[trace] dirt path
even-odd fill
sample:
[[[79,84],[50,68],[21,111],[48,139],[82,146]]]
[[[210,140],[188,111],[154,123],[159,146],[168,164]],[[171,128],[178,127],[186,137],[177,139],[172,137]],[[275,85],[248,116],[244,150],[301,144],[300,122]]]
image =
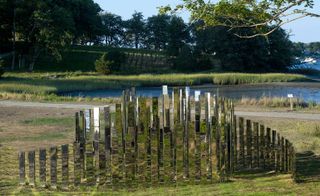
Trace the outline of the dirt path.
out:
[[[75,109],[86,109],[91,108],[95,106],[99,106],[102,107],[105,105],[92,105],[88,104],[68,103],[47,103],[31,102],[9,101],[0,101],[0,107],[3,106],[8,107],[12,106],[27,107],[48,108],[54,108]],[[236,115],[241,116],[252,117],[259,117],[280,118],[295,119],[306,120],[320,120],[320,113],[318,114],[303,113],[291,112],[260,112],[236,111]]]

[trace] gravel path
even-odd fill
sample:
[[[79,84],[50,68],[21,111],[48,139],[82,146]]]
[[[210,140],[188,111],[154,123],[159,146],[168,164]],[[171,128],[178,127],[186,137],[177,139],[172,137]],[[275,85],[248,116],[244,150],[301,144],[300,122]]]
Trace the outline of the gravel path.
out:
[[[87,104],[67,103],[49,103],[31,102],[9,101],[5,100],[7,101],[0,101],[0,107],[18,107],[37,107],[52,108],[56,108],[77,109],[86,109],[91,108],[95,106],[103,107],[105,105],[91,105]],[[237,111],[234,113],[238,116],[251,117],[259,117],[280,118],[295,119],[306,120],[320,120],[320,113],[318,114],[303,113],[291,112],[251,112],[241,111]]]

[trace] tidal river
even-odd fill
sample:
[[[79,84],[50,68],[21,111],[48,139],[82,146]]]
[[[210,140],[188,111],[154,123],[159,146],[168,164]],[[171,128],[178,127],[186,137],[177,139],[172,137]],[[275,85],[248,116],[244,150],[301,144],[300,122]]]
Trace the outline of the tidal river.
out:
[[[274,83],[270,84],[243,85],[229,85],[223,86],[211,85],[191,86],[191,96],[195,90],[199,90],[203,93],[206,92],[210,92],[224,97],[236,99],[247,98],[260,98],[265,96],[268,97],[286,97],[290,94],[307,102],[311,102],[309,101],[320,103],[320,83]],[[110,89],[106,90],[80,91],[65,93],[62,95],[69,96],[92,97],[99,97],[103,98],[110,97],[116,97],[121,96],[123,89]],[[139,87],[135,89],[138,96],[143,96],[152,97],[161,95],[162,88],[160,87]],[[171,93],[173,88],[169,88],[169,93]]]

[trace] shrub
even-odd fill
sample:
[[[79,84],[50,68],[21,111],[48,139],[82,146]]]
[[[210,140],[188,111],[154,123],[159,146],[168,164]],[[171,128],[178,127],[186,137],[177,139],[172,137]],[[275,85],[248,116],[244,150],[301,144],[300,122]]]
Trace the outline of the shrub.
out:
[[[0,60],[0,79],[1,77],[4,73],[4,61],[2,60]]]
[[[121,66],[121,64],[123,64],[124,63],[126,59],[126,55],[124,53],[117,50],[112,50],[107,53],[107,60],[114,62],[110,64],[111,73],[112,72],[119,71]]]
[[[110,67],[112,67],[113,61],[109,61],[106,54],[103,54],[100,58],[96,60],[95,64],[95,68],[97,72],[103,74],[107,75],[111,73]]]
[[[102,73],[107,75],[108,74],[116,72],[120,70],[121,64],[123,64],[124,63],[126,59],[126,55],[122,52],[116,50],[112,50],[107,53],[104,53],[95,63],[95,68],[97,72]]]

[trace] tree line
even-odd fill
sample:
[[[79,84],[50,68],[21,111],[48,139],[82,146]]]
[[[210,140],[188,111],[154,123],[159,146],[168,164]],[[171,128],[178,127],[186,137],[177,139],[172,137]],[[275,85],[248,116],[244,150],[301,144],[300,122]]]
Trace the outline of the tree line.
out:
[[[231,29],[223,26],[206,26],[201,19],[188,24],[180,17],[173,14],[160,14],[145,18],[141,12],[135,12],[130,19],[125,20],[120,16],[109,12],[105,12],[92,0],[0,0],[0,53],[14,51],[11,69],[15,68],[15,57],[21,55],[25,57],[32,72],[35,63],[41,54],[53,55],[56,59],[61,59],[61,51],[72,45],[104,45],[112,47],[140,48],[164,52],[177,70],[184,71],[195,71],[213,69],[214,62],[218,61],[222,71],[274,71],[285,70],[293,61],[297,47],[289,40],[289,36],[285,30],[278,28],[271,34],[267,36],[262,36],[246,39],[234,35],[237,34],[249,34],[252,29],[248,28]],[[275,28],[270,25],[270,29]]]

